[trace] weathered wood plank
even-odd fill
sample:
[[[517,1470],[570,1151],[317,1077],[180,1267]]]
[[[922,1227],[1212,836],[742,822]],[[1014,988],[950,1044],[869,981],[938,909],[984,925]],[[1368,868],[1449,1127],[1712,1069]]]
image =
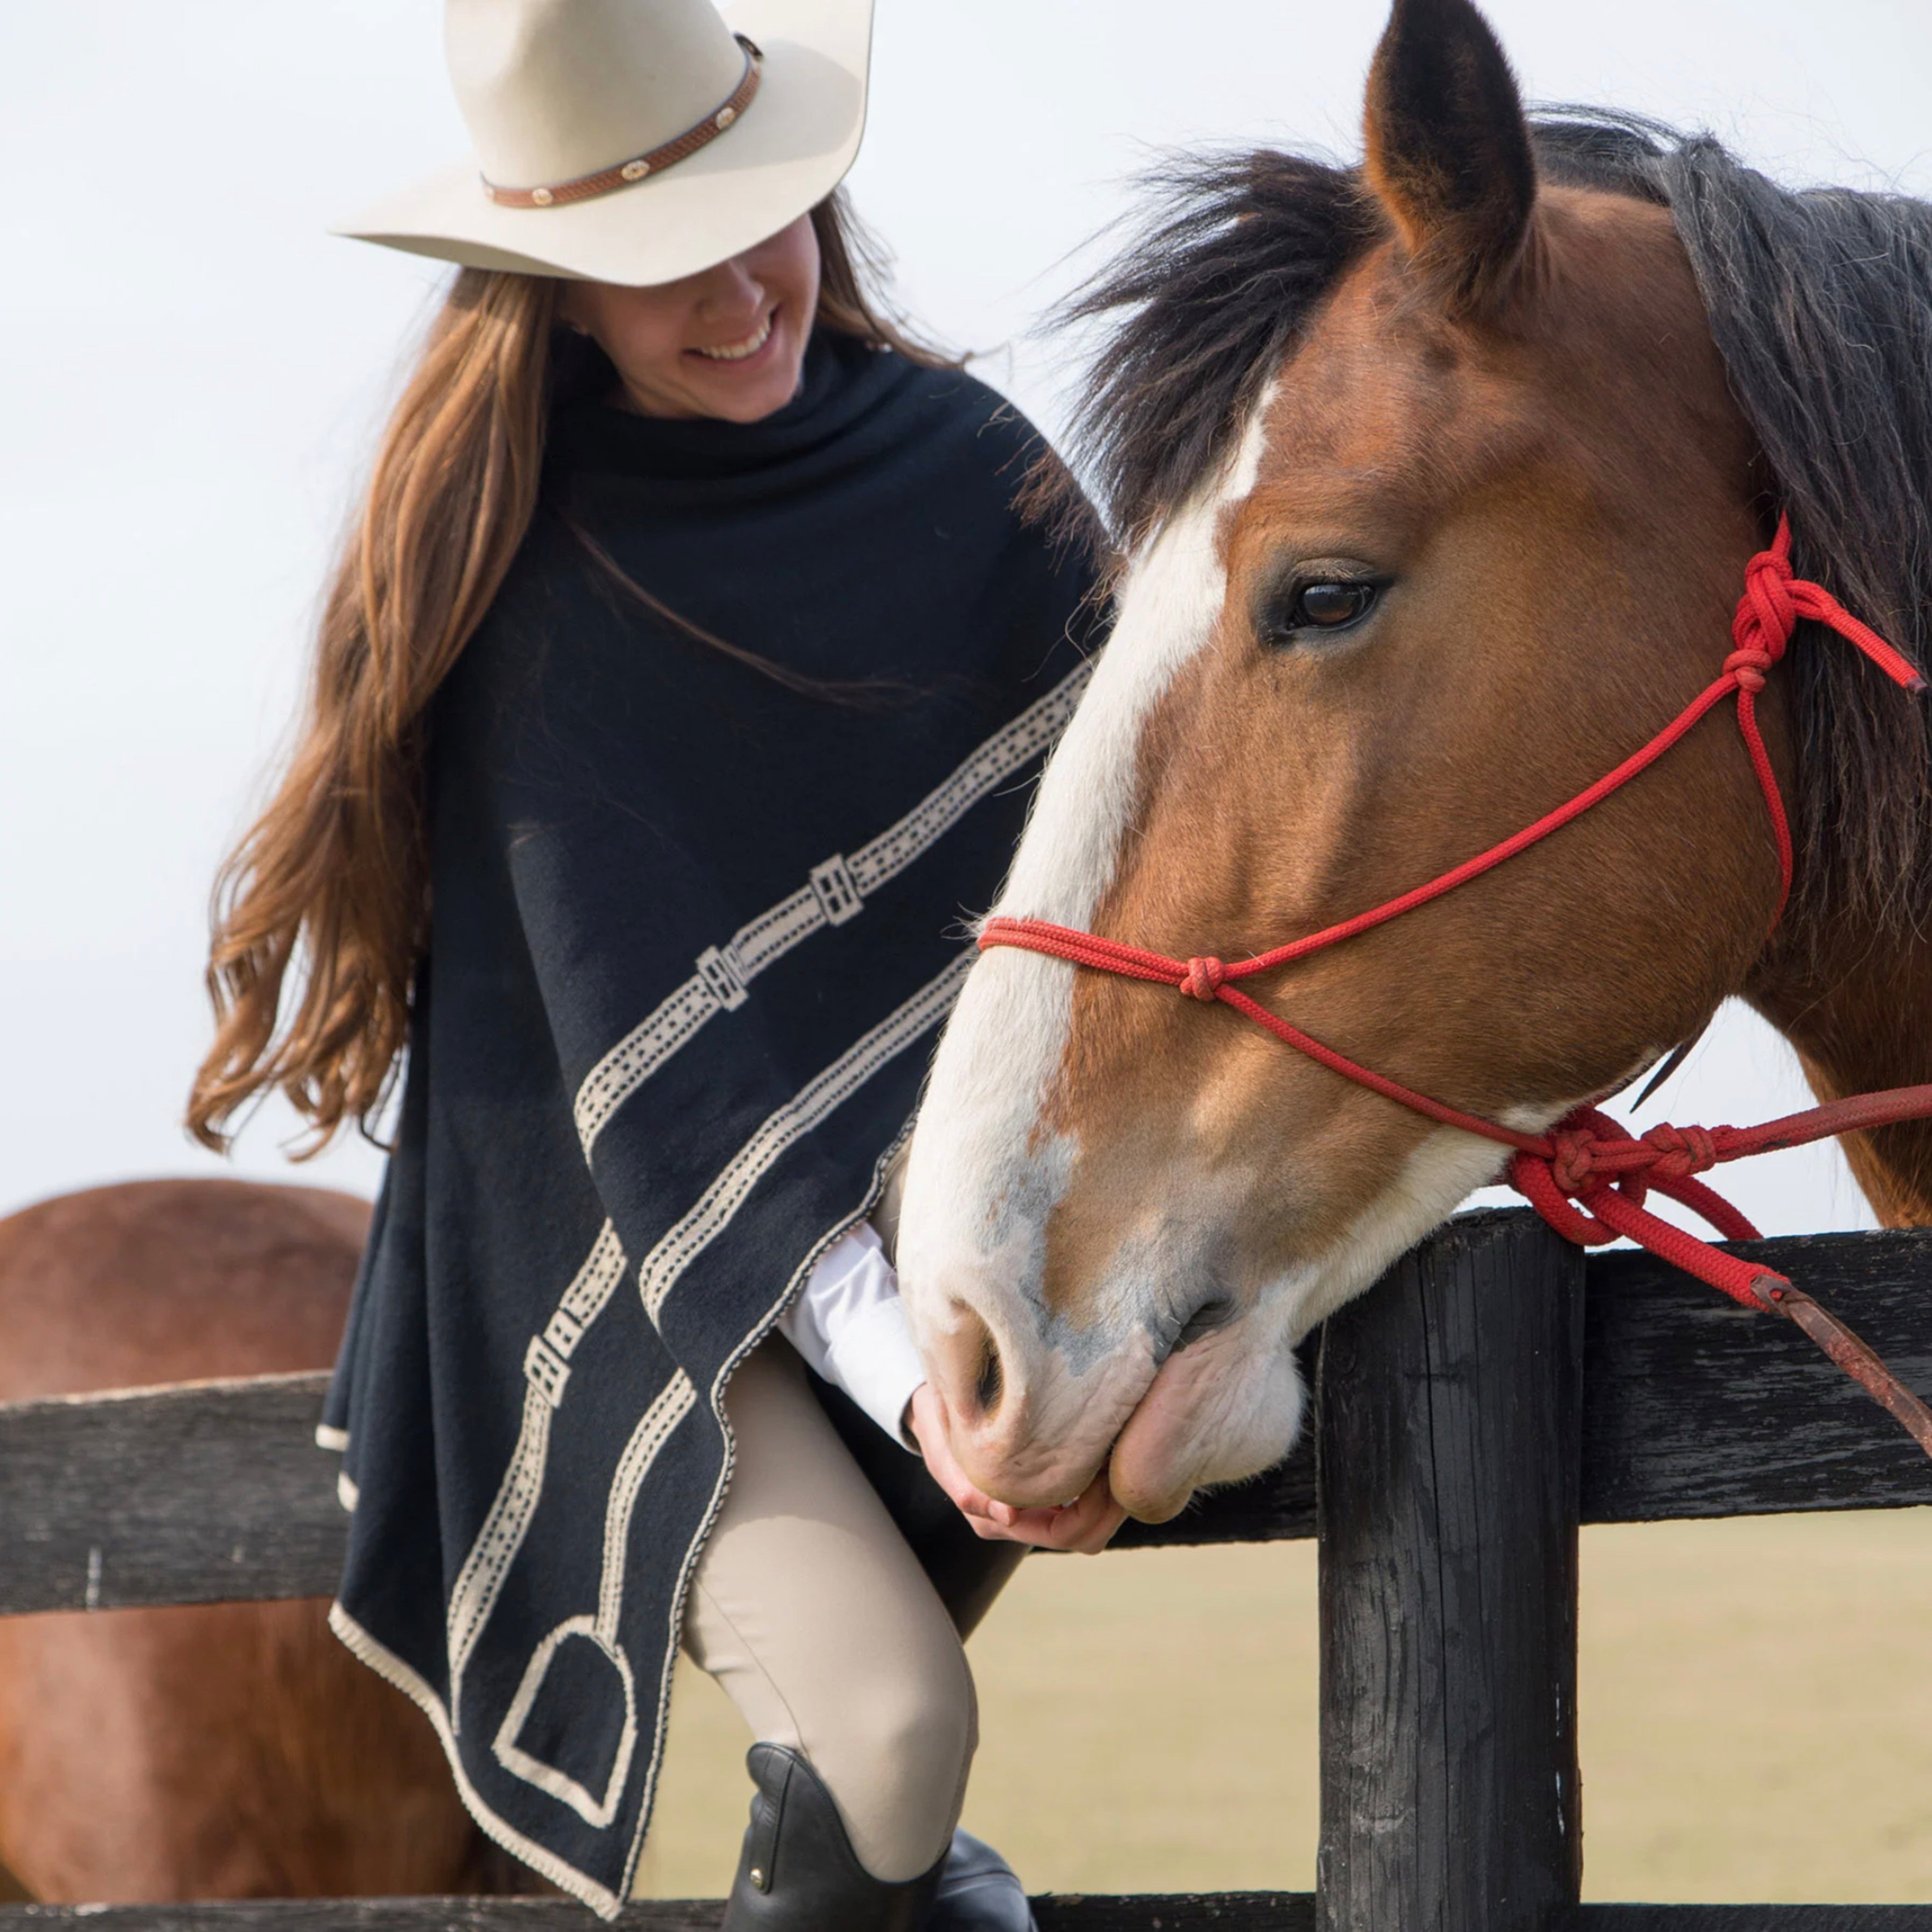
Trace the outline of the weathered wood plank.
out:
[[[154,1906],[0,1907],[0,1932],[579,1932],[598,1923],[581,1905],[555,1899],[410,1899],[249,1900]],[[1210,1895],[1043,1896],[1034,1901],[1040,1932],[1191,1932],[1210,1926],[1226,1932],[1313,1932],[1313,1900],[1308,1894],[1229,1893]],[[657,1901],[632,1906],[615,1923],[620,1932],[715,1932],[722,1919],[722,1900]]]
[[[1313,1894],[1226,1893],[1202,1895],[1128,1895],[1042,1896],[1033,1901],[1040,1932],[1193,1932],[1193,1928],[1215,1927],[1224,1932],[1314,1932],[1316,1915]]]
[[[1582,1349],[1583,1256],[1532,1220],[1494,1214],[1470,1216],[1412,1256],[1327,1325],[1319,1369],[1322,1826],[1317,1925],[1330,1932],[1546,1932],[1576,1904],[1582,1867],[1576,1718],[1578,1472]]]
[[[1932,1932],[1932,1905],[1846,1906],[1818,1905],[1688,1905],[1594,1904],[1582,1906],[1576,1920],[1579,1932]]]
[[[332,1593],[346,1526],[333,1491],[337,1460],[311,1445],[326,1377],[309,1376],[0,1406],[0,1612]],[[1932,1466],[1877,1408],[1786,1322],[1748,1312],[1642,1254],[1618,1252],[1591,1258],[1586,1300],[1583,1520],[1617,1521],[1932,1503]],[[1801,1238],[1758,1244],[1766,1256],[1850,1320],[1922,1392],[1932,1392],[1932,1231]],[[1286,1465],[1266,1478],[1202,1502],[1166,1526],[1128,1526],[1118,1547],[1279,1540],[1315,1534],[1312,1431]]]
[[[0,1932],[578,1932],[596,1922],[580,1905],[555,1900],[421,1899],[250,1900],[152,1906],[0,1907]],[[1316,1905],[1310,1894],[1226,1894],[1204,1895],[1043,1896],[1034,1901],[1041,1932],[1187,1932],[1210,1926],[1228,1932],[1312,1932]],[[1580,1932],[1932,1932],[1932,1906],[1664,1906],[1587,1904],[1570,1921]],[[722,1900],[652,1902],[631,1907],[616,1922],[619,1932],[716,1932],[722,1916]]]
[[[345,1546],[346,1520],[333,1492],[337,1460],[314,1445],[326,1376],[298,1375],[0,1406],[0,1613],[333,1594]]]
[[[1788,1320],[1745,1310],[1642,1252],[1619,1251],[1592,1257],[1586,1304],[1583,1510],[1586,1522],[1642,1520],[1932,1504],[1932,1464],[1890,1418]],[[1787,1238],[1740,1246],[1812,1293],[1876,1347],[1910,1387],[1932,1396],[1932,1229]]]

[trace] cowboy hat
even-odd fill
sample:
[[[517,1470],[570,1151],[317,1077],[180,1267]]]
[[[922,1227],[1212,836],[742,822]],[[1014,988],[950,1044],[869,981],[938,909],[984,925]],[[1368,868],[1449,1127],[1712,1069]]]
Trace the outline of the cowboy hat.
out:
[[[727,23],[710,0],[448,0],[445,39],[455,91],[476,154],[368,209],[332,232],[469,266],[638,286],[670,281],[722,262],[783,228],[831,193],[853,163],[864,126],[873,0],[741,0]]]

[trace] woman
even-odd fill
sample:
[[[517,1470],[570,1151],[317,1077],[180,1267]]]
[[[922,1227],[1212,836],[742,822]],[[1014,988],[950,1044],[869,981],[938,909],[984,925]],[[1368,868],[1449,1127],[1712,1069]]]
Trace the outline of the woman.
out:
[[[1088,576],[1015,516],[1010,499],[1037,445],[999,400],[889,326],[868,301],[836,188],[856,152],[863,112],[871,0],[759,0],[725,26],[706,0],[451,0],[448,50],[477,159],[393,200],[347,232],[464,265],[391,424],[324,616],[311,710],[282,788],[226,872],[210,974],[220,1024],[190,1114],[206,1140],[266,1088],[288,1094],[322,1136],[378,1114],[407,1047],[397,1136],[322,1437],[340,1450],[352,1535],[334,1627],[436,1724],[466,1802],[505,1846],[608,1915],[628,1894],[657,1778],[674,1644],[719,1679],[752,1726],[753,1814],[725,1924],[816,1932],[1029,1924],[1018,1880],[956,1826],[976,1728],[962,1640],[1028,1544],[1097,1549],[1120,1520],[1103,1485],[1064,1510],[1013,1512],[977,1494],[946,1456],[881,1242],[887,1180],[937,1029],[968,959],[958,916],[991,899],[1019,828],[1027,780],[1078,696],[1092,627]]]

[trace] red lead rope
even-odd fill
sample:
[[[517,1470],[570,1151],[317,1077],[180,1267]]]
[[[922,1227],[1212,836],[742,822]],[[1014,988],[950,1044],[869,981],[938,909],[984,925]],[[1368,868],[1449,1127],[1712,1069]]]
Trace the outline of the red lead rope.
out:
[[[1850,642],[1909,692],[1925,690],[1925,680],[1909,661],[1817,584],[1793,576],[1788,519],[1781,518],[1772,546],[1750,559],[1732,625],[1733,646],[1718,677],[1648,742],[1590,787],[1515,835],[1418,887],[1363,914],[1232,964],[1206,955],[1183,960],[1042,920],[996,916],[986,922],[980,946],[1016,946],[1097,970],[1172,986],[1198,1000],[1226,1004],[1278,1039],[1336,1073],[1437,1122],[1510,1146],[1509,1180],[1554,1229],[1578,1245],[1602,1244],[1623,1235],[1749,1307],[1786,1314],[1889,1410],[1932,1456],[1932,1411],[1900,1384],[1869,1348],[1784,1276],[1724,1252],[1653,1215],[1642,1204],[1652,1190],[1693,1210],[1727,1239],[1756,1240],[1759,1232],[1739,1211],[1694,1177],[1725,1161],[1904,1120],[1932,1118],[1932,1084],[1852,1097],[1748,1129],[1657,1126],[1637,1138],[1593,1107],[1580,1106],[1544,1136],[1526,1135],[1418,1092],[1323,1044],[1237,988],[1234,982],[1282,966],[1370,930],[1471,881],[1556,832],[1630,782],[1684,738],[1707,713],[1735,692],[1738,726],[1766,805],[1780,867],[1780,916],[1790,889],[1793,857],[1787,817],[1755,715],[1755,699],[1802,618],[1817,620]]]

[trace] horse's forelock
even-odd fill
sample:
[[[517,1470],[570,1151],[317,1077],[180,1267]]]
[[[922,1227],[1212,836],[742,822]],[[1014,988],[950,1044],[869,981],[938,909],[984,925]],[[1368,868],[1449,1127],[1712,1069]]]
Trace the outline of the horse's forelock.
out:
[[[1355,171],[1283,152],[1259,151],[1172,160],[1146,178],[1153,211],[1118,258],[1062,306],[1055,319],[1060,326],[1112,322],[1083,391],[1068,442],[1076,467],[1096,497],[1116,540],[1130,549],[1196,493],[1226,458],[1238,433],[1316,304],[1384,223]]]

